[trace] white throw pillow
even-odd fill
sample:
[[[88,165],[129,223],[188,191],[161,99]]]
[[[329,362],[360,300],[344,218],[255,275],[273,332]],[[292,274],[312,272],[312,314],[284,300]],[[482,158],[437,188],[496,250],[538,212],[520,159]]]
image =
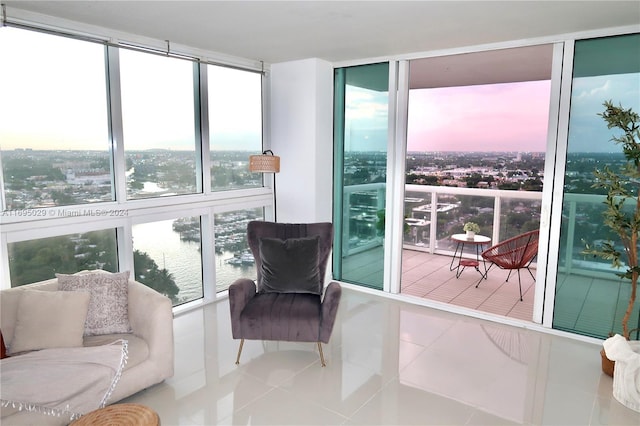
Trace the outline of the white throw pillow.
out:
[[[8,349],[10,354],[40,349],[70,347],[81,347],[83,343],[84,322],[87,316],[90,295],[87,291],[68,292],[56,291],[24,290],[19,298],[15,330],[11,345]]]
[[[63,274],[57,274],[59,291],[75,291],[82,290],[87,291],[91,294],[85,325],[84,336],[120,333],[130,333],[131,329],[128,316],[128,287],[129,271],[117,273],[111,273],[104,271],[94,271],[89,273],[69,275]]]

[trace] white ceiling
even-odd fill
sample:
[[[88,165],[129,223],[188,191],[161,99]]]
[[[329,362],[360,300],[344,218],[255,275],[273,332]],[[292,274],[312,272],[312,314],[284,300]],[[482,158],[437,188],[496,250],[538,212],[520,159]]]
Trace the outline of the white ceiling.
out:
[[[633,25],[640,25],[640,1],[254,1],[18,1],[6,0],[9,13],[14,8],[53,16],[206,50],[271,63],[308,58],[321,58],[332,62],[358,59],[401,55],[410,53],[533,38],[605,28]]]
[[[426,88],[459,86],[481,84],[493,84],[524,81],[551,80],[551,75],[553,44],[548,44],[444,56],[434,57],[412,60],[410,66],[410,88]]]

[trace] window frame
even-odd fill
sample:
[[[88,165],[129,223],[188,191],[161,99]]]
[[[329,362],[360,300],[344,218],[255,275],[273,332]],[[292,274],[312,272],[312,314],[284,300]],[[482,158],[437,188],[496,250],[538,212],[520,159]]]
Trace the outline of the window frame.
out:
[[[265,133],[268,99],[268,92],[265,88],[268,75],[262,64],[258,67],[240,59],[227,58],[223,61],[197,57],[193,55],[175,55],[193,62],[193,84],[195,108],[194,113],[194,124],[196,131],[196,168],[198,193],[177,195],[170,197],[144,198],[127,200],[125,174],[126,163],[123,138],[121,94],[119,67],[119,49],[132,48],[151,54],[160,54],[158,50],[114,44],[108,41],[111,37],[88,37],[72,32],[49,31],[46,27],[14,25],[8,24],[26,30],[34,30],[78,39],[87,42],[96,42],[104,45],[106,74],[105,88],[108,95],[108,122],[113,178],[114,201],[102,202],[98,205],[84,204],[51,207],[42,209],[44,216],[20,216],[8,214],[5,210],[0,211],[0,267],[0,289],[10,288],[8,244],[35,239],[109,229],[116,229],[119,271],[133,270],[132,225],[138,223],[151,222],[169,218],[198,215],[201,219],[203,298],[179,306],[179,310],[213,301],[227,292],[216,292],[215,273],[214,230],[213,215],[219,212],[259,207],[265,210],[265,219],[273,218],[273,196],[271,188],[264,186],[251,188],[211,191],[208,110],[207,65],[212,64],[260,74],[262,149],[269,148]],[[5,206],[3,177],[0,172],[1,206]]]

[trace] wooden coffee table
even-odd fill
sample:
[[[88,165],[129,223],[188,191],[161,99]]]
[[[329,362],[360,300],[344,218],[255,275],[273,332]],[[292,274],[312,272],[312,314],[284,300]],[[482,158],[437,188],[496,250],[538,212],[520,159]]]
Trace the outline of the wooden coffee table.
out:
[[[127,403],[116,404],[95,410],[83,416],[71,423],[72,426],[98,426],[102,425],[107,426],[159,426],[160,422],[159,416],[155,411],[148,407],[140,404]]]

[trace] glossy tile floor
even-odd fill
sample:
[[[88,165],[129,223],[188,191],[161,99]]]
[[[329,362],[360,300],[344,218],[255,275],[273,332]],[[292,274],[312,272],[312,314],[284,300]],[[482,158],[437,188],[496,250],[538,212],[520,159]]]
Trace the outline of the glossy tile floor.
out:
[[[314,424],[339,425],[640,425],[640,414],[621,405],[611,395],[612,379],[600,372],[599,345],[522,328],[517,328],[435,310],[345,288],[331,342],[324,346],[328,366],[321,368],[315,344],[246,341],[239,367],[234,363],[238,345],[231,337],[227,299],[178,316],[174,320],[176,367],[174,377],[126,400],[148,405],[159,413],[162,425],[266,424],[277,425],[299,425]]]

